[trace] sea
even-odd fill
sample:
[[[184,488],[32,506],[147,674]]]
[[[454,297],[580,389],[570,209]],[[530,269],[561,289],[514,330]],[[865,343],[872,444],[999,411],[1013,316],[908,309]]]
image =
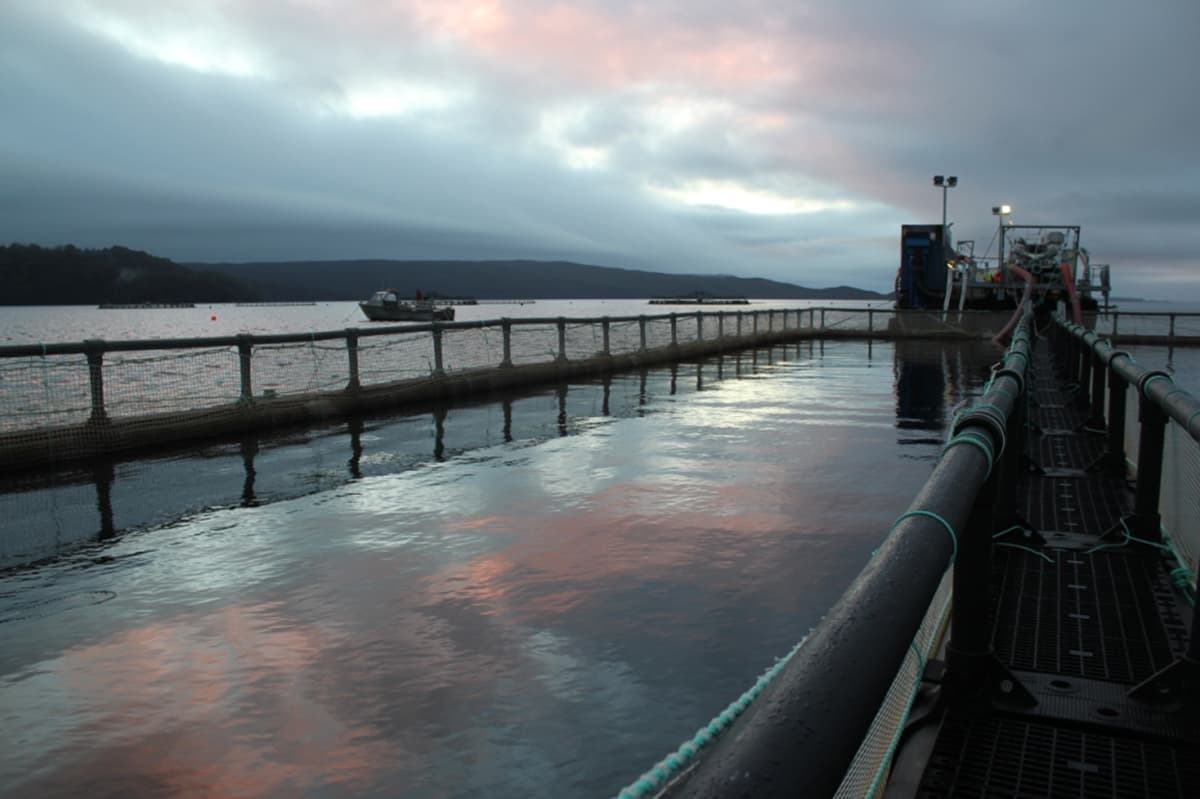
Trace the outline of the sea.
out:
[[[807,341],[437,408],[227,440],[0,481],[0,728],[0,797],[611,797],[733,701],[810,630],[856,575],[932,471],[955,407],[978,396],[999,351],[989,342]],[[188,309],[1,308],[0,343],[152,338],[337,329],[365,324],[353,302],[306,306],[206,306]],[[588,301],[459,307],[458,319],[635,315],[663,310],[642,301]],[[1138,361],[1169,363],[1179,377],[1200,374],[1193,351],[1144,348]],[[750,307],[797,308],[810,304],[783,301]]]

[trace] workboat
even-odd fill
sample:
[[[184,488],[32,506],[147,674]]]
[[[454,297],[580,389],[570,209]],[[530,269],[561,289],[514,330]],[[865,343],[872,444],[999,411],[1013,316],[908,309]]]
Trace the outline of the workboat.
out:
[[[965,240],[955,245],[948,226],[936,224],[910,224],[901,226],[901,258],[894,285],[897,309],[956,309],[1011,310],[1026,296],[1036,305],[1056,306],[1062,300],[1076,313],[1108,307],[1110,285],[1109,266],[1091,263],[1086,249],[1080,246],[1080,226],[1070,225],[1004,225],[1008,206],[993,209],[1002,219],[997,233],[998,257],[975,256],[973,241]]]
[[[453,307],[437,305],[434,300],[422,298],[419,293],[415,300],[401,300],[397,290],[389,288],[377,291],[368,299],[358,304],[369,321],[453,321],[456,312]]]

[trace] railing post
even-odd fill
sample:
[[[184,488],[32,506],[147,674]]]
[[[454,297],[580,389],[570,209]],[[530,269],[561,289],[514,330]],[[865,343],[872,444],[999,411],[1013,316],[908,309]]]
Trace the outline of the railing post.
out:
[[[810,330],[815,329],[815,309],[811,307],[808,309],[809,313],[809,326]]]
[[[1111,337],[1116,342],[1118,335],[1118,329],[1119,311],[1113,310],[1113,317]]]
[[[87,348],[86,355],[88,368],[91,403],[91,413],[89,421],[93,423],[105,422],[109,419],[104,404],[103,365],[104,341],[96,339],[84,342]]]
[[[251,367],[253,339],[249,334],[241,334],[237,336],[240,373],[240,402],[248,403],[253,401],[252,375]]]
[[[1151,371],[1144,374],[1138,383],[1139,411],[1139,441],[1134,510],[1133,517],[1124,520],[1119,527],[1130,527],[1132,536],[1156,543],[1161,542],[1161,520],[1159,508],[1165,429],[1168,420],[1166,414],[1147,394],[1147,386],[1152,379],[1170,379],[1164,372]],[[1116,527],[1110,533],[1116,534]]]
[[[821,321],[820,328],[822,332],[825,330],[826,316],[826,310],[823,306],[820,310],[822,315],[820,317]]]
[[[868,333],[873,336],[873,321],[874,309],[868,308],[867,315],[868,313]]]
[[[723,347],[724,345],[724,321],[725,311],[717,311],[717,338]]]
[[[358,331],[354,328],[349,328],[345,330],[348,361],[349,375],[347,386],[347,390],[358,390],[361,386],[359,373],[358,350]]]
[[[1089,396],[1092,372],[1092,366],[1093,354],[1091,348],[1076,335],[1077,348],[1079,357],[1077,373],[1077,391],[1074,399],[1080,406],[1089,407],[1090,402]]]
[[[702,311],[698,311],[696,314],[697,328],[697,341],[703,341],[704,337],[703,331],[704,319],[704,315]]]
[[[604,316],[602,319],[602,326],[603,356],[610,356],[610,320],[608,316]]]
[[[1105,419],[1104,415],[1106,370],[1102,357],[1094,348],[1088,347],[1089,358],[1093,361],[1089,415],[1084,427],[1091,432],[1103,432],[1105,425]]]
[[[677,347],[677,313],[670,313],[670,319],[671,339],[670,346],[673,348]]]
[[[1108,369],[1108,413],[1106,429],[1107,433],[1105,452],[1090,465],[1088,470],[1102,472],[1111,476],[1124,477],[1126,472],[1125,432],[1126,422],[1126,403],[1128,382],[1112,367],[1110,355]]]
[[[759,323],[760,311],[751,311],[752,319],[752,332],[753,336],[757,337],[759,333]]]
[[[442,375],[444,372],[443,349],[443,332],[440,325],[435,322],[432,325],[432,335],[434,355],[434,375]]]
[[[741,338],[743,334],[743,312],[739,310],[736,313],[736,334],[737,338]]]
[[[639,316],[639,323],[640,345],[639,351],[645,352],[647,348],[647,331],[646,329],[647,321],[645,316]]]
[[[512,334],[512,321],[508,318],[501,318],[502,336],[502,360],[500,364],[501,367],[510,367],[513,365],[512,360],[511,338]]]
[[[774,327],[775,309],[770,309],[772,310],[768,310],[768,333],[774,333]]]
[[[556,360],[561,362],[567,360],[566,351],[566,318],[561,316],[557,318],[558,352]]]

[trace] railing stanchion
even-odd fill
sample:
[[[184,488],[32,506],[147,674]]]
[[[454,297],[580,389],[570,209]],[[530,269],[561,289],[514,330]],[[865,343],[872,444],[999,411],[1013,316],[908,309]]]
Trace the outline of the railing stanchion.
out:
[[[673,312],[670,315],[670,325],[671,337],[670,346],[675,349],[678,345],[677,336],[677,314]]]
[[[253,401],[252,375],[251,365],[253,340],[249,334],[241,334],[237,338],[240,372],[240,402],[248,403]]]
[[[512,320],[508,318],[501,318],[502,340],[502,358],[500,366],[506,368],[513,366],[512,357],[512,348],[511,344],[512,338]]]
[[[639,317],[639,327],[640,343],[639,352],[645,352],[647,348],[647,321],[644,315]]]
[[[556,357],[557,361],[562,362],[567,360],[566,349],[566,318],[559,316],[557,320],[558,353]]]
[[[441,376],[444,372],[443,349],[443,332],[440,325],[436,322],[432,324],[432,336],[434,356],[434,368],[433,373]]]
[[[696,313],[697,331],[697,341],[703,341],[704,337],[704,333],[703,329],[704,323],[704,314],[701,310]]]
[[[1138,388],[1139,408],[1139,439],[1134,509],[1134,514],[1109,531],[1114,537],[1119,533],[1124,533],[1127,526],[1132,536],[1156,543],[1161,541],[1161,518],[1159,510],[1165,430],[1168,419],[1164,411],[1146,393],[1146,386],[1149,379],[1156,376],[1167,377],[1162,372],[1147,372],[1139,382]]]
[[[1085,425],[1089,432],[1104,432],[1105,426],[1105,390],[1107,371],[1102,356],[1091,347],[1088,347],[1088,354],[1092,364],[1090,406],[1089,415]]]
[[[603,355],[607,357],[611,355],[610,348],[610,320],[608,316],[604,316],[602,319],[602,327]]]
[[[349,376],[348,382],[346,388],[352,391],[361,388],[359,369],[358,352],[358,333],[357,329],[351,328],[346,329],[346,341],[348,362]]]
[[[103,366],[104,344],[103,340],[89,340],[85,342],[86,349],[86,356],[88,367],[91,407],[90,422],[97,423],[108,421],[108,417],[105,407],[103,377]]]

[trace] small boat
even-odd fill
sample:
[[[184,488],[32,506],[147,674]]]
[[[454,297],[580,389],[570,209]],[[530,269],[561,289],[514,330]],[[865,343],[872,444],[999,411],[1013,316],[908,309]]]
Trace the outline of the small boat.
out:
[[[359,306],[370,321],[452,321],[455,317],[454,307],[438,307],[433,300],[418,297],[414,300],[401,300],[397,290],[389,288],[377,291],[367,300],[359,302]]]

